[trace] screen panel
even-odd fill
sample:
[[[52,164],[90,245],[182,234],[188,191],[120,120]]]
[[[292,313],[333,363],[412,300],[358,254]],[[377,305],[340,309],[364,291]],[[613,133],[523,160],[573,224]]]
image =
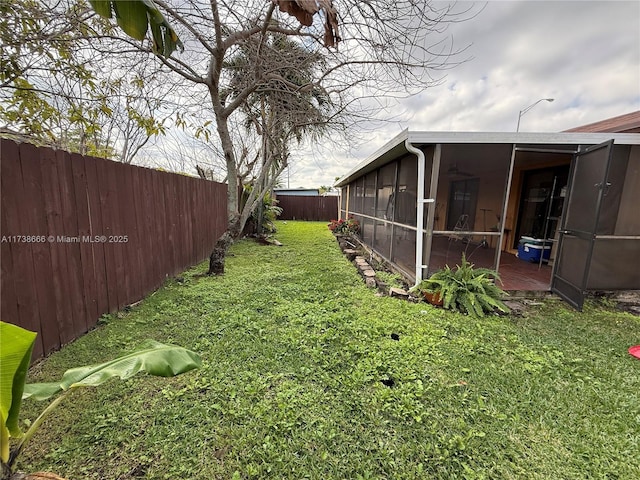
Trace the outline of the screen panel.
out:
[[[392,221],[394,217],[394,211],[395,197],[394,193],[395,189],[395,182],[397,162],[393,162],[383,167],[379,170],[377,188],[376,211],[375,217]]]
[[[595,240],[587,286],[588,290],[640,290],[640,245],[640,240],[607,238]]]
[[[372,246],[373,242],[373,237],[374,223],[372,219],[364,217],[360,217],[360,236],[363,242],[368,245]]]
[[[394,230],[392,253],[393,255],[391,260],[408,273],[410,273],[415,277],[416,232],[410,229],[398,226],[396,226]]]
[[[393,226],[389,223],[384,222],[380,221],[376,221],[375,227],[373,244],[376,251],[386,259],[390,259],[390,255],[391,242]]]
[[[375,216],[375,208],[376,186],[376,181],[377,173],[374,171],[366,175],[364,179],[364,188],[363,209],[363,213],[370,216]]]
[[[417,220],[416,216],[417,212],[417,158],[413,156],[403,158],[400,162],[398,174],[395,221],[401,223],[412,226],[416,226]]]
[[[597,207],[600,200],[600,190],[606,174],[610,149],[602,148],[592,152],[581,155],[577,160],[573,182],[571,186],[570,201],[566,212],[565,229],[584,232],[595,232]]]

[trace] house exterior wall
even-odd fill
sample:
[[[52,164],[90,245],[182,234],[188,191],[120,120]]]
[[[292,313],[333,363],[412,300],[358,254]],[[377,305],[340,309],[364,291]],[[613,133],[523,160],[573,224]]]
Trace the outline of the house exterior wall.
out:
[[[361,223],[361,240],[382,257],[391,262],[409,278],[416,279],[416,244],[418,172],[416,155],[406,153],[355,179],[342,188],[341,217],[352,216]],[[477,233],[467,238],[476,245],[484,239],[489,239],[494,247],[498,242],[497,225],[502,213],[511,156],[511,145],[443,145],[441,149],[441,163],[434,208],[433,237],[444,237],[448,241],[452,234],[446,223],[455,224],[458,218],[446,218],[452,214],[447,210],[452,182],[469,178],[479,181],[478,196],[473,213],[475,220],[469,227]],[[424,193],[426,198],[430,198],[431,178],[435,145],[422,146],[425,157]],[[449,175],[450,168],[463,165],[474,174]],[[428,265],[432,262],[426,250],[422,262]],[[430,273],[441,266],[437,261],[436,267],[427,269],[424,274]],[[495,268],[495,264],[490,262],[479,266]],[[424,225],[427,225],[428,209],[424,211]],[[453,261],[459,262],[461,258],[457,256]]]
[[[297,189],[274,189],[274,194],[282,196],[319,196],[321,192],[317,189],[306,189],[301,188]]]

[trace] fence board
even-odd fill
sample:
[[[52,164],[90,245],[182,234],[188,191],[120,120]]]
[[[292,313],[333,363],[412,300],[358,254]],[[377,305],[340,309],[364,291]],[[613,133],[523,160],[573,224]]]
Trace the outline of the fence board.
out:
[[[61,214],[62,209],[59,185],[59,164],[58,153],[45,148],[40,155],[42,177],[47,180],[43,182],[43,196],[45,204],[45,210],[47,230],[47,236],[52,237],[53,241],[49,241],[52,275],[51,281],[56,304],[55,310],[57,327],[60,345],[67,343],[73,339],[73,330],[72,308],[66,293],[66,285],[62,284],[63,279],[68,278],[67,253],[64,244],[55,241],[55,236],[64,231],[63,222]],[[51,348],[58,348],[55,344]]]
[[[165,214],[168,213],[165,206],[165,195],[163,187],[162,176],[162,172],[154,172],[153,179],[153,200],[154,216],[152,221],[154,231],[152,235],[154,240],[153,251],[153,260],[159,264],[159,276],[163,272],[168,275],[170,264],[168,256],[161,253],[164,247],[168,242],[169,233],[166,227]],[[156,288],[160,286],[164,280],[163,278],[158,278],[156,284]],[[164,236],[160,235],[164,232]]]
[[[114,188],[118,195],[118,201],[113,205],[114,219],[114,223],[111,235],[107,237],[107,242],[116,253],[116,270],[118,281],[118,310],[133,302],[130,297],[132,281],[132,275],[135,274],[129,253],[128,244],[123,242],[119,241],[127,232],[126,217],[131,214],[131,209],[130,196],[127,190],[126,178],[128,174],[127,166],[123,164],[117,164],[117,168],[114,169],[114,179],[115,183]]]
[[[26,328],[35,331],[39,331],[39,313],[37,309],[37,294],[35,288],[31,243],[26,240],[29,235],[33,235],[29,225],[28,214],[22,215],[21,211],[27,212],[31,210],[30,199],[24,188],[21,159],[19,149],[13,145],[10,152],[3,151],[3,155],[7,153],[14,157],[14,162],[2,162],[3,198],[2,213],[6,215],[7,231],[6,235],[12,236],[11,249],[15,298],[17,309],[17,320]],[[34,345],[34,355],[42,355],[44,351],[44,345],[40,335]]]
[[[199,209],[204,208],[206,201],[206,194],[204,186],[200,181],[195,186],[195,194],[192,198],[192,202],[190,207],[196,214],[191,217],[192,230],[194,231],[193,241],[199,256],[202,256],[206,247],[206,243],[205,239],[210,228],[211,222],[204,213]],[[213,202],[217,202],[217,199],[212,199]]]
[[[112,229],[114,222],[113,217],[113,211],[111,204],[114,195],[112,189],[111,169],[108,169],[109,163],[105,160],[100,159],[96,161],[99,184],[99,189],[102,224],[102,231],[95,233],[99,236],[108,236],[112,234]],[[109,248],[109,245],[103,242],[106,281],[108,304],[107,314],[118,310],[118,280],[117,278],[115,252],[113,248]]]
[[[87,331],[92,325],[90,319],[97,318],[96,291],[96,276],[93,261],[92,244],[82,240],[86,237],[90,237],[91,221],[89,213],[90,208],[87,187],[87,179],[85,158],[79,155],[71,154],[70,160],[73,183],[77,227],[69,234],[80,240],[78,244],[81,268],[79,272],[82,284],[82,293],[81,297],[84,308],[83,322]]]
[[[2,282],[2,298],[12,294],[12,300],[11,304],[2,303],[1,313],[3,318],[15,318],[27,325],[33,325],[31,319],[19,308],[19,300],[24,297],[24,292],[19,292],[20,281],[15,278],[22,275],[21,269],[25,266],[20,261],[26,245],[20,245],[13,237],[21,233],[19,205],[22,179],[18,148],[17,144],[10,144],[2,153],[11,156],[16,161],[8,162],[0,162],[0,168],[2,219],[1,223],[3,237],[0,252],[2,256],[1,266]],[[38,342],[40,355],[43,349],[42,343]]]
[[[15,298],[15,292],[13,280],[13,259],[11,253],[11,242],[5,241],[0,242],[0,257],[3,261],[0,261],[0,292],[10,298]],[[0,302],[0,319],[7,318],[18,318],[17,304],[13,302],[6,303]],[[8,227],[8,223],[6,215],[2,215],[0,221],[0,230],[4,233],[8,233],[11,231]],[[0,205],[4,208],[8,208],[5,199],[5,195],[6,191],[4,185],[0,185]],[[2,167],[0,164],[0,179],[7,178]]]
[[[338,213],[338,197],[334,196],[306,196],[284,195],[277,195],[278,205],[283,211],[279,218],[283,220],[325,221],[329,221],[336,218]]]
[[[137,212],[135,206],[135,188],[134,184],[136,179],[137,169],[130,170],[124,176],[124,185],[125,191],[121,201],[128,206],[123,216],[124,224],[124,229],[122,237],[117,240],[123,240],[123,245],[126,251],[128,262],[130,277],[130,281],[126,304],[130,304],[144,295],[143,290],[143,277],[141,263],[141,258],[142,251],[138,234],[137,225]]]
[[[112,225],[110,234],[106,235],[107,239],[105,243],[114,251],[116,279],[117,283],[117,295],[118,301],[116,309],[119,310],[127,305],[127,291],[129,287],[129,266],[123,244],[119,242],[110,242],[110,239],[123,235],[124,231],[122,216],[126,214],[130,206],[125,207],[124,203],[120,201],[125,191],[123,179],[123,172],[122,167],[127,167],[122,164],[116,164],[114,168],[110,169],[111,192],[115,196],[110,199],[110,206]]]
[[[175,200],[175,195],[173,189],[174,182],[169,182],[169,179],[166,174],[161,174],[162,185],[164,193],[164,210],[168,215],[164,217],[167,234],[167,240],[169,247],[167,254],[168,265],[166,271],[169,276],[174,274],[174,266],[178,263],[178,259],[176,257],[176,228],[177,206]]]
[[[182,247],[179,251],[182,253],[181,266],[184,266],[188,264],[190,258],[196,255],[196,251],[193,245],[193,235],[192,224],[188,217],[189,205],[189,199],[188,192],[191,190],[190,185],[192,184],[191,179],[185,177],[181,179],[178,185],[178,198],[180,202],[181,214],[180,218],[181,224],[180,232],[182,233],[181,243]]]
[[[90,227],[89,234],[93,240],[104,231],[103,226],[100,192],[97,162],[93,159],[86,159],[85,166],[86,179],[87,183],[86,186],[88,197],[90,220]],[[108,295],[104,294],[100,294],[100,292],[107,292],[107,279],[104,244],[101,242],[93,242],[91,245],[91,259],[93,266],[93,270],[95,277],[95,292],[96,318],[109,311]]]
[[[63,243],[67,254],[68,277],[62,281],[70,284],[68,299],[72,305],[73,332],[85,333],[88,328],[86,321],[87,314],[83,299],[84,285],[82,274],[82,263],[79,242],[67,241],[78,234],[78,208],[76,200],[71,154],[65,153],[62,157],[63,159],[59,173],[63,173],[59,177],[60,184],[63,231],[56,234],[64,238],[56,241]]]
[[[4,320],[38,332],[33,358],[37,358],[70,341],[95,326],[99,317],[138,300],[162,284],[166,277],[174,274],[205,258],[226,227],[226,185],[63,152],[2,139],[0,149],[2,215],[0,225],[2,236],[44,236],[48,242],[19,242],[3,241],[0,247],[0,287],[0,316]],[[108,237],[127,235],[128,242],[110,242]],[[88,241],[97,236],[107,236],[107,242]]]
[[[28,214],[29,230],[39,240],[31,243],[34,278],[34,286],[36,290],[39,322],[44,352],[46,354],[59,344],[59,336],[56,325],[48,320],[56,308],[55,294],[50,286],[53,276],[49,243],[45,241],[47,229],[46,217],[39,214],[44,208],[44,199],[42,174],[39,165],[40,161],[39,152],[35,146],[29,145],[22,145],[20,151],[23,179],[23,187],[26,195],[31,199],[30,208]]]
[[[140,203],[137,210],[139,222],[138,233],[142,236],[141,243],[141,267],[145,273],[145,290],[155,290],[155,280],[158,275],[158,269],[157,262],[151,261],[153,254],[153,235],[152,220],[153,216],[152,207],[152,179],[151,175],[142,175],[139,171],[139,192],[137,197]]]

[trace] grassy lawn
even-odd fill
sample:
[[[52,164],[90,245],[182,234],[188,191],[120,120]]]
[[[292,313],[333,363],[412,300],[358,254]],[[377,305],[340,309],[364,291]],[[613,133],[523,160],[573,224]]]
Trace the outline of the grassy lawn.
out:
[[[523,318],[491,317],[479,321],[423,304],[382,297],[367,289],[351,264],[343,256],[324,223],[280,223],[278,237],[284,247],[262,246],[247,240],[234,245],[224,278],[199,277],[207,265],[200,265],[165,286],[130,311],[111,315],[96,329],[32,369],[30,381],[51,381],[71,366],[107,360],[150,338],[191,348],[203,357],[203,368],[172,379],[141,377],[81,391],[70,397],[29,444],[19,467],[23,471],[49,470],[73,480],[149,478],[186,479],[310,478],[315,479],[516,479],[640,479],[640,362],[626,353],[629,346],[640,343],[640,319],[590,301],[581,314],[553,299],[531,308]],[[41,405],[29,400],[24,405],[25,417],[33,419]],[[380,380],[394,380],[390,387]]]

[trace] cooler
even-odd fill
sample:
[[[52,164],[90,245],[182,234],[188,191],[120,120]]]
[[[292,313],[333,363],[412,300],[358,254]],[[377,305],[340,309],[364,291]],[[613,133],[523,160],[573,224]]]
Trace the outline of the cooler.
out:
[[[538,263],[542,257],[543,261],[549,261],[552,246],[551,241],[547,241],[547,244],[543,246],[544,241],[535,238],[533,242],[528,241],[528,237],[522,237],[519,243],[517,257],[523,260],[534,263]]]

